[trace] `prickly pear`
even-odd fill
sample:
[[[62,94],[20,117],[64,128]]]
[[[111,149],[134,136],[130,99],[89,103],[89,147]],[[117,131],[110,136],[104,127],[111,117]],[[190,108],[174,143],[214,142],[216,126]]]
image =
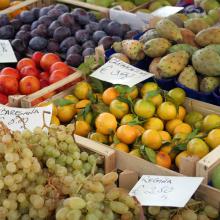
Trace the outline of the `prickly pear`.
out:
[[[177,25],[179,27],[184,27],[184,24],[180,17],[176,14],[174,14],[167,17],[167,18]]]
[[[193,67],[192,66],[188,66],[186,67],[185,67],[183,71],[180,74],[178,78],[178,82],[190,89],[198,91],[199,87],[199,81],[196,73]]]
[[[183,50],[184,51],[186,51],[191,57],[193,53],[197,50],[199,49],[188,44],[177,44],[172,46],[168,49],[169,54],[170,53],[171,53]]]
[[[160,37],[160,36],[156,29],[151,29],[147,31],[140,37],[139,41],[144,44],[145,43],[150,40],[156,38]]]
[[[209,27],[209,24],[202,18],[191,18],[184,22],[184,27],[190,30],[194,33],[196,34],[200,31],[205,29]]]
[[[181,43],[190,44],[192,46],[197,47],[197,44],[195,42],[195,34],[191,31],[185,28],[182,28],[180,29],[181,33],[183,39],[182,39]]]
[[[143,48],[143,44],[141,43],[137,40],[123,40],[122,43],[122,51],[126,56],[132,60],[138,61],[143,59],[145,56],[145,55],[142,48]]]
[[[213,50],[219,54],[220,56],[220,44],[212,44],[207,46],[204,48],[208,48]]]
[[[129,64],[130,64],[130,62],[128,58],[125,54],[120,53],[116,53],[112,55],[111,54],[110,59],[112,58],[116,58],[120,60]]]
[[[202,47],[204,47],[211,44],[220,44],[220,27],[211,27],[209,28],[208,28],[199,32],[196,36],[195,39],[196,43]]]
[[[112,46],[112,48],[116,51],[114,52],[121,53],[122,51],[122,42],[114,42]]]
[[[158,65],[158,69],[161,76],[165,78],[172,77],[178,75],[184,68],[187,64],[189,59],[189,55],[187,52],[183,51],[179,51],[167,55],[161,59]]]
[[[161,77],[158,70],[157,66],[160,61],[162,58],[160,57],[156,58],[154,58],[149,66],[149,72],[154,74],[156,78],[159,78],[157,79],[161,78]]]
[[[148,56],[153,58],[162,56],[166,53],[167,49],[171,46],[171,44],[167,39],[163,38],[154,38],[156,39],[152,39],[145,43],[143,49],[145,54]]]
[[[165,18],[161,20],[156,24],[156,29],[158,32],[160,36],[172,41],[176,41],[177,42],[182,40],[182,36],[180,30],[175,23],[174,23],[168,19]]]
[[[193,66],[197,72],[198,72],[206,76],[220,76],[220,56],[217,52],[212,49],[208,48],[204,48],[199,50],[198,50],[193,54],[192,59]]]
[[[214,91],[219,85],[220,81],[218,77],[206,77],[202,79],[200,83],[200,91],[202,92],[209,93]]]

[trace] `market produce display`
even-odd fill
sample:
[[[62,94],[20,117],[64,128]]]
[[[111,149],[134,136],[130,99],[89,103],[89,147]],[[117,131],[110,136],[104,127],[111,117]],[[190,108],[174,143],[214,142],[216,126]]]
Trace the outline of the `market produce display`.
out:
[[[6,15],[0,15],[0,39],[10,39],[13,47],[18,58],[19,59],[36,51],[58,53],[66,62],[68,64],[74,67],[78,67],[83,61],[83,57],[93,54],[96,46],[102,44],[105,49],[109,49],[113,43],[113,42],[131,38],[139,32],[134,30],[131,30],[129,26],[125,24],[122,25],[109,19],[105,18],[98,21],[93,13],[85,11],[84,9],[76,8],[71,12],[69,8],[66,5],[59,4],[41,8],[34,8],[29,11],[24,11],[16,18],[9,21]]]
[[[212,114],[204,115],[197,111],[187,112],[184,107],[185,93],[182,89],[178,88],[173,89],[166,93],[161,90],[155,82],[147,82],[138,88],[137,85],[131,88],[124,86],[112,86],[106,89],[101,93],[92,93],[97,89],[87,82],[80,82],[75,85],[72,93],[60,99],[54,101],[54,109],[52,123],[59,124],[75,120],[76,126],[75,133],[99,142],[110,145],[114,148],[145,159],[164,167],[172,169],[179,168],[181,157],[196,156],[201,158],[208,154],[210,150],[214,149],[220,144],[219,139],[220,131],[218,128],[220,125],[220,116],[216,114]],[[42,106],[50,104],[51,102],[40,104]]]

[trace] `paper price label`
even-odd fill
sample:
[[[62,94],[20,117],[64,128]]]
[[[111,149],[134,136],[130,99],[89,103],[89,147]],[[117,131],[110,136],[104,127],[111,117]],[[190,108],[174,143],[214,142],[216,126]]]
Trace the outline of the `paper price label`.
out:
[[[16,63],[17,61],[17,59],[15,55],[11,45],[9,41],[7,40],[0,40],[0,63]]]
[[[183,177],[163,176],[159,176],[144,175],[140,179],[132,189],[129,194],[136,197],[142,206],[157,206],[180,207],[184,207],[189,200],[197,189],[201,183],[203,179],[202,177]]]
[[[100,80],[115,84],[127,85],[127,86],[131,87],[151,77],[153,77],[153,74],[147,72],[137,68],[115,58],[114,58],[110,60],[105,64],[90,75],[91,76]]]
[[[17,108],[0,105],[0,121],[1,121],[10,129],[14,131],[18,130],[21,131],[25,129],[28,129],[32,131],[37,127],[50,126],[51,119],[52,115],[52,105],[44,107],[28,108]]]

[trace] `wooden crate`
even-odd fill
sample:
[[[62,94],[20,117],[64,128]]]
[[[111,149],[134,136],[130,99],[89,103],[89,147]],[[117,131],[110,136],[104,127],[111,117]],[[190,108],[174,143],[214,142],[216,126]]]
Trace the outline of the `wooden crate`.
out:
[[[76,135],[74,135],[75,140],[78,146],[82,149],[89,152],[96,153],[99,155],[103,156],[104,160],[104,167],[105,173],[108,173],[116,170],[116,151],[102,144],[98,143],[95,142],[86,138]]]
[[[92,10],[98,11],[104,15],[102,16],[104,16],[108,17],[109,13],[109,9],[104,7],[102,7],[87,3],[75,0],[28,0],[21,2],[22,3],[16,5],[0,11],[0,14],[9,14],[23,7],[27,7],[30,9],[34,7],[41,7],[48,6],[52,4],[58,3],[62,3],[87,9]]]

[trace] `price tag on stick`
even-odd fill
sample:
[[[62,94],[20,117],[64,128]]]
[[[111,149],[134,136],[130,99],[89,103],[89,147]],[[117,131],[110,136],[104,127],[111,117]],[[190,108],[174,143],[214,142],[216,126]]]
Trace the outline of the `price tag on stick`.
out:
[[[191,177],[161,176],[143,175],[130,192],[129,194],[132,196],[135,196],[142,206],[156,206],[177,207],[184,207],[190,199],[201,183],[203,179],[202,177]]]
[[[43,107],[29,108],[17,108],[0,105],[0,121],[4,123],[8,128],[14,131],[18,130],[19,131],[23,131],[24,129],[28,129],[32,131],[37,127],[50,126],[51,119],[52,115],[52,105],[47,106]]]
[[[112,58],[106,63],[90,75],[91,76],[100,80],[115,84],[127,85],[127,86],[131,87],[149,78],[153,77],[153,74],[150,73],[137,68],[122,61],[118,59],[114,58]]]
[[[15,55],[11,45],[9,41],[7,40],[0,40],[0,63],[16,63],[17,61],[17,59]]]

